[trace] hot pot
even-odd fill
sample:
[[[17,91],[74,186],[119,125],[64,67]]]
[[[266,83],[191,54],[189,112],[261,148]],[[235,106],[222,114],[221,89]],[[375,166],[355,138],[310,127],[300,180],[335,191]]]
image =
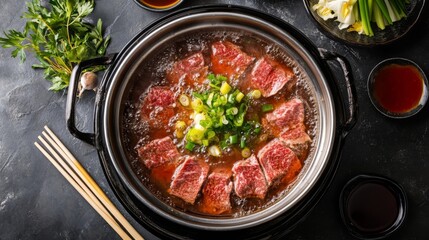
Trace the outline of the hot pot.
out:
[[[337,167],[341,147],[346,136],[355,123],[357,111],[356,96],[349,65],[343,57],[315,47],[307,38],[292,26],[275,17],[247,8],[227,5],[190,8],[173,13],[149,25],[130,41],[120,53],[82,62],[74,68],[71,78],[67,102],[66,117],[68,128],[74,136],[96,147],[106,176],[120,201],[131,214],[146,228],[161,238],[215,238],[233,236],[250,239],[281,237],[290,230],[309,213],[329,186]],[[308,77],[316,101],[319,116],[314,154],[306,160],[305,167],[287,194],[279,200],[263,210],[245,216],[228,218],[222,217],[207,217],[199,216],[177,210],[159,200],[145,188],[131,168],[124,152],[120,127],[125,101],[132,85],[131,79],[136,70],[145,59],[154,54],[163,46],[184,35],[189,35],[202,29],[206,30],[229,29],[249,33],[268,40],[284,49]],[[108,67],[100,84],[96,99],[95,110],[94,133],[81,132],[75,126],[75,108],[78,79],[83,70],[94,65],[107,65]],[[339,84],[331,72],[328,65],[329,61],[337,62],[342,70],[344,84]],[[338,85],[346,86],[343,90],[338,89]]]

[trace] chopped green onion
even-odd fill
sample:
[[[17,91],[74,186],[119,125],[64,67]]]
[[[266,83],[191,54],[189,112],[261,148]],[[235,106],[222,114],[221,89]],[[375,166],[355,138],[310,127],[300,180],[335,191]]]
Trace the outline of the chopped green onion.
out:
[[[185,150],[186,149],[190,151],[194,151],[193,150],[195,146],[196,145],[192,142],[187,142],[185,146]]]
[[[239,92],[236,97],[236,101],[238,102],[242,102],[241,101],[244,97],[245,95],[241,92]]]
[[[226,112],[227,115],[236,115],[238,112],[238,108],[237,107],[234,107],[227,109]]]
[[[216,135],[217,134],[213,131],[209,131],[207,134],[207,138],[210,139],[215,137]]]
[[[209,147],[208,151],[210,155],[216,157],[220,157],[221,155],[221,150],[217,145],[213,145]]]
[[[188,131],[187,135],[187,139],[188,139],[193,142],[197,142],[201,141],[204,137],[204,132],[206,131],[196,128],[192,128]]]
[[[214,92],[213,92],[211,93],[210,93],[208,97],[207,102],[206,102],[208,106],[211,106],[212,105],[212,101],[214,96]]]
[[[225,125],[227,125],[229,122],[226,118],[224,114],[221,118],[221,122]]]
[[[256,134],[259,134],[261,131],[262,130],[261,127],[257,127],[252,131]]]
[[[250,92],[250,97],[253,99],[259,99],[261,96],[261,91],[259,90],[254,90]]]
[[[202,100],[198,98],[195,98],[191,103],[192,109],[196,111],[197,112],[202,112],[204,107]]]
[[[189,106],[190,101],[188,96],[184,94],[183,94],[179,96],[179,101],[182,105],[186,107]]]
[[[224,149],[228,147],[228,145],[226,141],[227,140],[223,140],[219,142],[221,148]]]
[[[232,104],[236,103],[235,102],[235,98],[236,98],[235,94],[229,94],[228,97],[228,102]]]
[[[175,129],[180,130],[184,130],[186,127],[186,123],[183,121],[177,121],[175,125]]]
[[[232,88],[225,80],[223,83],[222,81],[222,84],[220,88],[220,93],[224,95],[230,92]]]
[[[251,153],[251,150],[249,148],[245,147],[241,152],[243,158],[246,158],[250,157]]]
[[[246,137],[242,136],[240,142],[240,146],[241,148],[245,148],[246,146]]]
[[[233,89],[228,83],[226,77],[219,75],[208,74],[207,78],[210,82],[211,87],[207,90],[199,92],[193,92],[189,104],[193,111],[191,118],[193,122],[191,126],[184,136],[184,132],[188,127],[184,121],[176,122],[176,128],[175,135],[179,138],[185,137],[185,148],[189,150],[197,146],[204,146],[202,149],[212,150],[213,156],[220,156],[221,150],[226,148],[235,146],[245,148],[249,139],[256,139],[257,135],[261,132],[261,126],[258,119],[254,120],[252,115],[248,117],[246,114],[249,106],[249,98],[237,89]],[[256,90],[256,97],[261,94],[259,90]]]
[[[229,142],[230,144],[234,144],[238,143],[238,136],[236,135],[231,135],[233,136],[229,136]]]
[[[241,127],[243,125],[244,121],[244,114],[239,114],[234,120],[234,125],[237,127]]]
[[[204,128],[207,129],[211,127],[212,125],[212,123],[210,119],[203,119],[205,120],[200,120],[199,124]]]
[[[209,147],[209,140],[208,139],[204,139],[203,141],[202,139],[202,144],[207,147],[208,145]]]
[[[180,139],[184,137],[184,135],[183,130],[176,129],[175,132],[174,131],[176,137]]]
[[[261,110],[262,108],[262,112],[269,112],[273,110],[274,108],[275,107],[271,104],[263,104]]]

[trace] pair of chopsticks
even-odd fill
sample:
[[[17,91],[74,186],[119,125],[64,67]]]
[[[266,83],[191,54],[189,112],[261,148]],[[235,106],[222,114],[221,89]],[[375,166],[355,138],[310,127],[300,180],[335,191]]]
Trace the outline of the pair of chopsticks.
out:
[[[42,132],[43,137],[38,135],[38,138],[44,147],[44,149],[39,143],[35,142],[36,146],[57,169],[69,182],[116,232],[122,239],[139,239],[143,240],[143,238],[124,217],[109,199],[103,191],[92,178],[88,173],[52,131],[45,125],[45,131]]]

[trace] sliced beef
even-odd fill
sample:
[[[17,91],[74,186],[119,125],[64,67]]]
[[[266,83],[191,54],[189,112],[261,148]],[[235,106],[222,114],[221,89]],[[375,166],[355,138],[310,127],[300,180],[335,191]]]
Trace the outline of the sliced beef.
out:
[[[170,185],[169,193],[182,199],[187,203],[194,204],[202,185],[207,177],[209,166],[204,162],[198,160],[194,157],[187,156],[183,163],[178,166],[173,175],[171,184]]]
[[[138,155],[140,159],[148,169],[151,169],[167,163],[176,161],[180,156],[179,152],[170,137],[165,137],[165,138],[153,140],[147,144],[137,149]]]
[[[156,86],[152,86],[143,101],[141,109],[141,118],[149,122],[150,126],[157,128],[162,128],[169,124],[168,123],[171,117],[173,117],[175,113],[174,109],[175,103],[175,97],[173,91],[166,87]]]
[[[301,124],[296,126],[296,127],[291,129],[287,129],[280,134],[280,138],[286,145],[287,146],[293,150],[297,156],[301,159],[304,157],[303,155],[307,150],[311,141],[311,139],[307,133],[306,132],[306,128],[304,124]]]
[[[241,198],[254,197],[264,199],[267,192],[268,188],[265,178],[258,161],[254,155],[253,155],[247,159],[238,161],[234,164],[232,169],[234,182],[234,189],[237,196]]]
[[[295,158],[291,163],[287,173],[286,174],[281,181],[282,181],[282,183],[287,185],[290,184],[296,179],[302,168],[302,164],[300,160]]]
[[[171,83],[176,84],[181,84],[183,83],[191,86],[195,84],[201,84],[204,80],[207,74],[207,70],[208,68],[205,64],[204,58],[202,53],[198,52],[174,63],[171,70],[167,74],[167,78]]]
[[[230,79],[239,77],[254,60],[254,57],[249,56],[241,50],[239,46],[227,41],[219,41],[212,44],[211,49],[211,54],[212,70],[215,74],[219,74],[227,76]]]
[[[279,139],[274,139],[262,148],[258,153],[258,158],[261,165],[267,182],[269,186],[273,184],[276,180],[281,178],[286,175],[288,171],[292,161],[298,160],[295,153],[289,148]]]
[[[263,121],[263,127],[269,131],[275,136],[279,136],[281,132],[286,130],[295,128],[300,125],[304,124],[304,106],[303,102],[299,99],[295,98],[275,107],[275,109],[271,112],[266,114],[266,116]]]
[[[232,190],[233,185],[231,179],[231,172],[225,169],[213,171],[208,177],[206,182],[202,190],[202,204],[201,210],[206,213],[217,215],[230,211],[231,209],[230,195]]]
[[[249,75],[251,87],[255,89],[259,89],[264,97],[269,97],[275,95],[279,91],[292,79],[294,75],[291,69],[283,66],[268,57],[269,56],[264,56],[257,61]]]

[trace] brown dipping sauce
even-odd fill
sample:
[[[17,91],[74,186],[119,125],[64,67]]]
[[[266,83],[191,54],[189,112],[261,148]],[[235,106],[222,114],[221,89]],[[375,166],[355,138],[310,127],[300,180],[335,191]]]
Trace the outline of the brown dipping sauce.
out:
[[[351,233],[361,238],[378,238],[390,234],[400,226],[406,214],[406,203],[405,194],[399,185],[388,179],[374,176],[358,176],[350,181],[343,190],[341,194],[341,212],[344,221]]]
[[[399,209],[398,208],[398,202],[392,191],[379,183],[365,183],[356,187],[349,195],[347,207],[347,213],[353,225],[361,231],[366,232],[377,232],[385,230],[393,224],[397,218]]]
[[[179,0],[138,0],[145,5],[149,6],[149,7],[157,9],[161,9],[168,8],[173,6],[179,2],[181,1]]]
[[[411,111],[419,105],[424,89],[424,81],[419,71],[415,66],[411,65],[390,64],[383,67],[374,75],[374,86],[373,95],[381,107],[392,113],[405,113]]]

